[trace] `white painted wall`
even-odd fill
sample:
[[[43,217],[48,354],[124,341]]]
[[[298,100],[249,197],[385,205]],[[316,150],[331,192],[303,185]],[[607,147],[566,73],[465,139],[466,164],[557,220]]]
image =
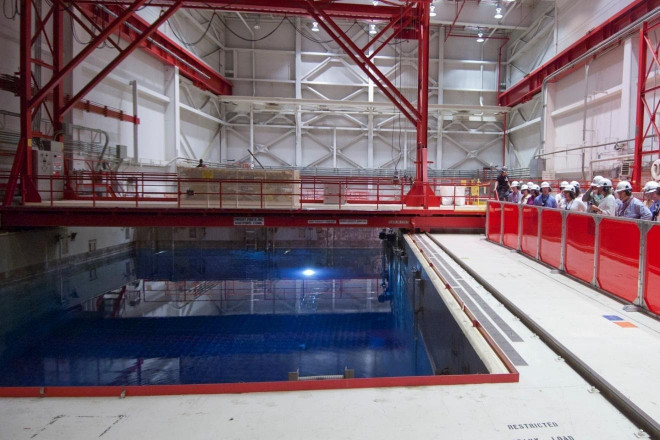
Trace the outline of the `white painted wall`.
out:
[[[549,87],[547,96],[545,145],[541,148],[539,96],[527,103],[518,106],[509,116],[509,149],[508,162],[514,166],[530,166],[536,170],[535,154],[629,139],[634,136],[635,113],[634,99],[637,80],[637,38],[631,38],[602,54],[590,63],[587,80],[583,66]],[[631,3],[627,0],[616,1],[596,0],[585,2],[558,0],[556,4],[557,9],[549,13],[550,19],[539,16],[538,29],[546,31],[522,37],[528,44],[518,43],[515,51],[508,53],[508,59],[519,66],[530,71],[572,44],[586,33]],[[544,169],[558,174],[579,177],[583,175],[583,156],[581,150],[549,156],[546,161]],[[613,145],[584,150],[584,176],[589,178],[589,163],[594,160],[618,156],[632,152],[633,143],[629,142],[621,149],[615,149]],[[622,166],[620,161],[593,163],[594,173],[618,177],[617,170]],[[507,83],[514,83],[522,77],[523,73],[509,65]],[[585,112],[585,94],[587,103]],[[556,12],[557,20],[553,18]]]

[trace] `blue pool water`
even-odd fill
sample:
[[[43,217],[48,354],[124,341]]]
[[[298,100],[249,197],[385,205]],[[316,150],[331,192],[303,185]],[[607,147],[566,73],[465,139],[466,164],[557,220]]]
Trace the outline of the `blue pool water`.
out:
[[[429,350],[424,343],[443,339],[420,333],[420,319],[432,320],[415,295],[410,266],[415,263],[396,257],[390,245],[365,249],[289,249],[273,251],[206,249],[137,250],[129,254],[90,265],[78,265],[60,273],[52,273],[0,288],[2,322],[0,326],[0,386],[79,386],[104,385],[185,384],[287,381],[289,373],[297,371],[300,376],[341,375],[347,369],[353,369],[356,377],[377,377],[486,372],[474,353],[466,355],[455,355],[456,323],[434,324],[433,331],[453,335],[451,346]],[[446,363],[440,354],[431,359],[427,353],[448,353]]]

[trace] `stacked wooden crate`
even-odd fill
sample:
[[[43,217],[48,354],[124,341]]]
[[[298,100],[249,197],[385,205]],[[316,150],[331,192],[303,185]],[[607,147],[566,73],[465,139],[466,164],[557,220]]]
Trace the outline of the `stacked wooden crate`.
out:
[[[225,208],[300,208],[300,192],[299,173],[295,170],[262,170],[231,168],[195,168],[179,167],[177,171],[179,177],[186,180],[181,182],[181,206],[192,207]]]

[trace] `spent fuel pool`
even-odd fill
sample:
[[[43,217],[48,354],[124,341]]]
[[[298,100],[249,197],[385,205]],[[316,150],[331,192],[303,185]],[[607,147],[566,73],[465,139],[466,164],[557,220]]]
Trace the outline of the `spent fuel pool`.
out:
[[[371,248],[272,248],[264,250],[171,246],[164,250],[139,248],[98,262],[78,264],[0,287],[3,320],[0,326],[0,387],[203,384],[287,381],[313,377],[330,378],[349,377],[364,378],[488,373],[484,366],[441,301],[437,293],[419,281],[419,265],[401,237],[394,233],[376,235]]]

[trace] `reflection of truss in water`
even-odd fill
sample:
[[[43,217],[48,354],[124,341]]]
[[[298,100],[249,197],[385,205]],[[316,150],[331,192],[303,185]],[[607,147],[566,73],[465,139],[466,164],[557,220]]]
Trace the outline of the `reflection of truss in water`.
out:
[[[278,314],[341,313],[391,312],[390,304],[379,303],[378,298],[383,292],[383,286],[378,278],[370,279],[294,280],[261,280],[247,281],[243,280],[199,281],[143,281],[136,290],[127,293],[119,311],[113,317],[143,316],[165,306],[177,309],[190,308],[186,314],[195,315]],[[203,306],[212,302],[214,307]]]

